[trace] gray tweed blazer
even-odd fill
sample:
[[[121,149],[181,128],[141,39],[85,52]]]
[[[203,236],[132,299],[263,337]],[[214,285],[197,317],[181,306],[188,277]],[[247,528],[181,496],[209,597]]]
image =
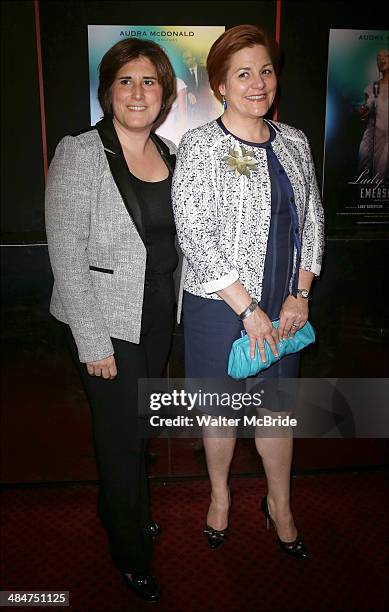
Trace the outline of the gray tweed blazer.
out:
[[[65,136],[58,145],[49,170],[45,201],[47,239],[54,280],[50,311],[58,320],[69,324],[78,348],[80,361],[89,363],[114,354],[111,337],[139,343],[140,335],[146,259],[146,251],[140,204],[132,187],[128,170],[121,147],[111,120],[106,118],[93,128],[75,137]],[[151,136],[167,166],[174,171],[176,146],[152,134]]]

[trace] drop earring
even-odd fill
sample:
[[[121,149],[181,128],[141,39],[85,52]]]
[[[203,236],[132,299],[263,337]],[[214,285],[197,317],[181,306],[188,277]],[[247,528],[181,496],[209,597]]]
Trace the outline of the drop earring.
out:
[[[227,108],[227,102],[224,95],[223,94],[222,99],[223,109],[226,110]]]

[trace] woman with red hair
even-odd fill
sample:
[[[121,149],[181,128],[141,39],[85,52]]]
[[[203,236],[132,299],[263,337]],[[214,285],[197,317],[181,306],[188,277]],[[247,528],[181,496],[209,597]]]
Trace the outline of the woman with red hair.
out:
[[[242,324],[249,337],[252,358],[257,346],[265,363],[265,340],[276,356],[278,342],[292,335],[307,322],[310,289],[314,277],[320,273],[324,236],[323,212],[308,141],[301,130],[266,119],[276,96],[279,55],[277,45],[265,31],[252,25],[241,25],[226,31],[212,46],[207,61],[209,81],[215,96],[225,104],[221,118],[186,133],[180,144],[173,182],[173,203],[178,237],[186,260],[186,268],[183,272],[183,300],[186,376],[190,378],[226,378],[228,358],[232,342],[240,336]],[[255,441],[267,476],[268,492],[261,505],[267,521],[275,526],[282,551],[294,557],[305,559],[308,553],[294,523],[290,505],[290,475],[293,439],[289,432],[273,437],[258,437]],[[215,437],[205,431],[204,444],[212,490],[205,531],[211,549],[217,549],[226,539],[231,499],[228,484],[229,470],[235,446],[235,436]],[[262,373],[262,378],[298,377],[299,354],[292,354],[283,358]],[[222,414],[237,416],[228,406]],[[278,331],[271,323],[279,318]]]

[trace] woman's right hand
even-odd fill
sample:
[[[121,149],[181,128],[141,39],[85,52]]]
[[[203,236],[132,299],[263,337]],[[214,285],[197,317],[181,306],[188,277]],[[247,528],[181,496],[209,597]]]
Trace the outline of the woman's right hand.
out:
[[[101,376],[102,378],[112,380],[117,374],[117,370],[114,355],[108,357],[101,360],[86,363],[88,373],[92,376]]]
[[[253,360],[255,353],[256,346],[257,342],[262,362],[266,364],[266,354],[264,345],[264,341],[267,341],[274,355],[278,357],[278,352],[276,343],[279,343],[279,339],[277,330],[273,326],[271,321],[264,311],[257,307],[252,313],[242,321],[250,341],[250,355]]]

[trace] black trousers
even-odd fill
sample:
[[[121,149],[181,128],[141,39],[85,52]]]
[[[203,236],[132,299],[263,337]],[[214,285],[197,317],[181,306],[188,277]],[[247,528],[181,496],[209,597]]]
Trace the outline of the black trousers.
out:
[[[162,276],[156,279],[146,281],[140,345],[113,338],[114,353],[118,374],[112,381],[89,375],[85,364],[79,362],[77,348],[68,325],[63,325],[73,358],[77,365],[91,409],[94,441],[99,480],[99,498],[98,511],[108,536],[112,558],[118,569],[127,573],[134,571],[148,573],[150,569],[152,543],[147,530],[150,521],[148,487],[144,457],[145,443],[139,435],[140,425],[138,417],[138,378],[161,376],[169,355],[174,324],[174,289],[171,277]]]

